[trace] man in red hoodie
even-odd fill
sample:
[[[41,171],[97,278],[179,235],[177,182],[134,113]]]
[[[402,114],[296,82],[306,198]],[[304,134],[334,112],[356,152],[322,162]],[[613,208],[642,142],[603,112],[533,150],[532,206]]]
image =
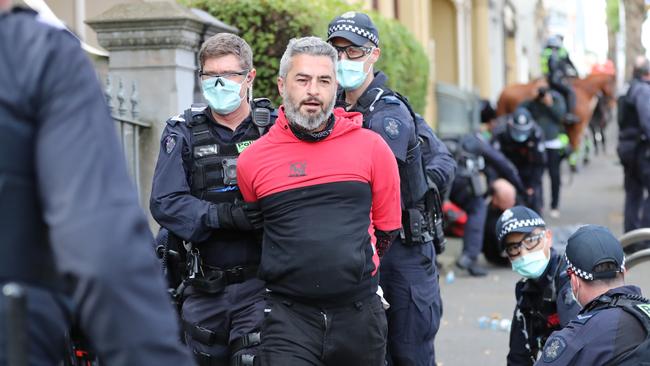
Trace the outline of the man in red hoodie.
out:
[[[335,72],[337,53],[333,47],[315,36],[291,40],[281,60],[278,88],[284,100],[277,121],[267,134],[243,152],[238,161],[238,183],[245,201],[258,203],[265,219],[262,253],[259,275],[267,283],[269,312],[261,328],[261,344],[258,357],[262,365],[351,365],[384,366],[387,325],[384,309],[377,294],[379,258],[385,253],[401,225],[401,215],[398,168],[390,149],[380,136],[362,127],[362,114],[334,108],[337,87]]]

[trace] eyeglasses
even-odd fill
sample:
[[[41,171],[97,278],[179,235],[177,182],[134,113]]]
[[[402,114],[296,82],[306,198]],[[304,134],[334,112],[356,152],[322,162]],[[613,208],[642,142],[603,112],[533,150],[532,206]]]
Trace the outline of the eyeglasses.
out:
[[[350,45],[341,47],[339,46],[332,45],[336,50],[339,56],[343,53],[345,53],[348,59],[351,60],[358,59],[366,55],[372,51],[375,47],[369,47]]]
[[[521,240],[517,242],[511,243],[505,243],[505,251],[508,256],[513,257],[518,256],[521,252],[521,247],[524,246],[528,251],[532,250],[537,247],[547,232],[544,230],[536,234],[531,233],[527,235]]]
[[[233,81],[238,81],[242,78],[240,77],[248,74],[249,70],[241,70],[243,71],[235,72],[228,72],[220,74],[201,72],[203,71],[199,72],[199,76],[200,76],[202,80],[207,80],[213,78],[218,79],[214,81],[217,82],[222,78],[227,79]]]

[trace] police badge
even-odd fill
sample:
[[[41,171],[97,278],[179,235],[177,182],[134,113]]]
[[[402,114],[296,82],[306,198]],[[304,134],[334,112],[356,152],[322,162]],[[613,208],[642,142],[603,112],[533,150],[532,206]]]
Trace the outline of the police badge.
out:
[[[395,139],[399,137],[400,133],[401,122],[398,120],[390,117],[386,117],[384,120],[383,124],[384,130],[386,134],[389,138],[394,140]]]
[[[548,339],[543,350],[543,355],[542,357],[543,361],[549,363],[555,361],[563,352],[566,349],[567,345],[566,341],[560,336],[555,336]]]
[[[176,135],[172,135],[174,134],[167,136],[164,142],[165,150],[167,154],[170,154],[171,152],[174,148],[176,144]]]

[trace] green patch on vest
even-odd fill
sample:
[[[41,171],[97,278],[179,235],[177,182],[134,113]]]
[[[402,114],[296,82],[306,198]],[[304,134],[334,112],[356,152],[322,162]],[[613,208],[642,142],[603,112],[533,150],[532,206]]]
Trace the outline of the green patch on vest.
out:
[[[255,141],[253,140],[249,140],[247,141],[243,141],[236,144],[237,150],[240,154]]]
[[[650,304],[639,304],[637,305],[636,305],[644,314],[650,318]]]

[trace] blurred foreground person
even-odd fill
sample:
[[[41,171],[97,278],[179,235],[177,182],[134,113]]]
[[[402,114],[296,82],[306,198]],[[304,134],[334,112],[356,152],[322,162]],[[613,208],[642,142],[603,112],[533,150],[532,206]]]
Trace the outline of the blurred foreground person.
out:
[[[178,328],[151,245],[153,240],[125,166],[123,155],[95,72],[76,39],[68,31],[44,23],[34,12],[18,8],[8,11],[7,3],[0,0],[0,168],[0,281],[3,285],[3,295],[0,299],[0,366],[10,362],[34,365],[56,365],[64,358],[65,337],[73,320],[83,331],[95,349],[103,365],[191,365],[191,358],[177,341]],[[27,301],[25,307],[21,307],[19,298]],[[26,343],[20,345],[21,333]],[[8,281],[19,285],[5,285]]]

